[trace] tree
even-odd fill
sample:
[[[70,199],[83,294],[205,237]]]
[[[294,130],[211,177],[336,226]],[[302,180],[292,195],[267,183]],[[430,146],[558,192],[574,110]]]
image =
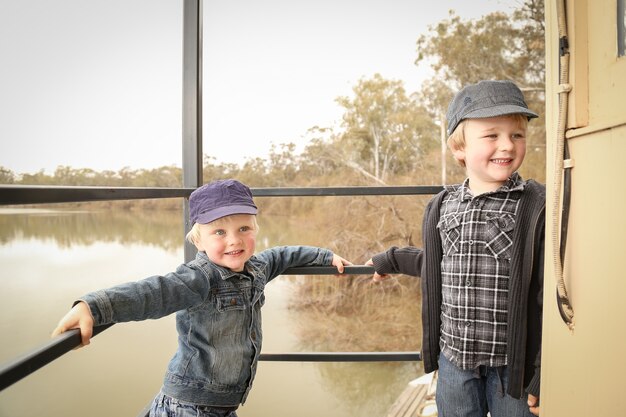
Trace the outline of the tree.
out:
[[[354,98],[340,97],[336,101],[346,109],[343,119],[344,132],[335,138],[345,164],[373,181],[384,184],[390,174],[406,172],[414,167],[415,160],[426,153],[436,142],[436,127],[427,116],[427,112],[408,97],[401,81],[384,79],[380,74],[376,74],[370,79],[361,79],[353,89]]]
[[[0,166],[0,184],[13,184],[15,181],[15,174],[10,170],[4,167]]]
[[[429,28],[431,33],[419,37],[417,41],[417,54],[416,65],[430,57],[436,74],[434,77],[450,85],[455,91],[464,85],[486,79],[508,79],[513,81],[526,91],[544,90],[545,63],[544,58],[544,25],[543,0],[527,0],[511,16],[497,11],[478,20],[463,20],[451,10],[449,19]]]
[[[319,184],[330,177],[337,176],[340,170],[345,166],[335,153],[332,145],[333,141],[336,136],[332,128],[314,126],[307,131],[308,143],[301,155],[300,162],[300,175],[309,179],[315,178]],[[343,175],[338,176],[345,179]]]
[[[420,102],[427,103],[432,117],[438,119],[446,112],[447,106],[454,92],[458,91],[462,86],[485,79],[507,79],[516,83],[524,93],[530,108],[537,112],[540,116],[539,120],[529,124],[528,151],[524,168],[531,176],[540,180],[545,180],[545,126],[543,122],[545,112],[544,9],[543,0],[526,0],[512,15],[497,12],[485,16],[478,20],[463,20],[452,11],[447,19],[430,28],[430,33],[418,37],[416,65],[429,60],[436,73],[433,77],[418,94]]]
[[[33,174],[22,174],[20,184],[27,185],[48,185],[55,184],[53,177],[47,175],[43,169]]]

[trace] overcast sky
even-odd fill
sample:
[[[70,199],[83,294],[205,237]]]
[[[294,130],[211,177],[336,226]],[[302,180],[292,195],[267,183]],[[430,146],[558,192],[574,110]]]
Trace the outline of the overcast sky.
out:
[[[0,165],[17,173],[53,172],[58,165],[116,171],[126,166],[135,169],[181,164],[182,0],[0,0]],[[247,157],[265,156],[273,143],[295,142],[301,147],[307,130],[314,126],[334,126],[340,121],[342,112],[334,100],[339,96],[349,96],[358,80],[380,73],[384,78],[402,80],[408,93],[418,90],[422,81],[430,75],[428,66],[414,66],[417,38],[430,26],[446,18],[450,9],[469,20],[499,9],[509,14],[521,0],[434,0],[204,0],[204,153],[224,162],[244,162]]]

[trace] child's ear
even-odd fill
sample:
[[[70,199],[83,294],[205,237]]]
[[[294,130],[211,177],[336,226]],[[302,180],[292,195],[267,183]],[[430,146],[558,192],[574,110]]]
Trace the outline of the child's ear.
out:
[[[450,141],[449,140],[448,144],[451,151],[454,157],[457,161],[464,161],[465,159],[465,153],[464,148],[461,148],[457,146],[454,142]]]
[[[204,248],[199,237],[200,236],[193,236],[191,237],[191,241],[200,253],[204,251]]]
[[[464,161],[465,159],[465,153],[464,149],[460,148],[453,148],[452,151],[452,153],[455,159],[459,161]]]
[[[194,239],[193,242],[194,246],[196,247],[199,252],[204,252],[205,250],[202,244]]]

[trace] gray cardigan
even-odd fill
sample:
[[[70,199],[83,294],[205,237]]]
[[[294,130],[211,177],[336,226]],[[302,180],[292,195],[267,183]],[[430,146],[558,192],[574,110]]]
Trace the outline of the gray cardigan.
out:
[[[507,345],[507,355],[509,374],[509,384],[507,393],[516,398],[522,398],[524,391],[539,396],[541,340],[541,325],[543,290],[543,274],[545,219],[545,186],[529,179],[524,189],[517,212],[511,256],[511,273],[509,285]],[[440,206],[446,191],[442,191],[431,200],[425,210],[422,229],[423,249],[412,247],[398,248],[394,247],[373,257],[374,269],[379,273],[397,273],[422,277],[422,323],[423,329],[422,356],[426,373],[437,369],[437,362],[440,351],[440,340],[442,291],[441,280],[442,243],[437,227],[440,215]]]

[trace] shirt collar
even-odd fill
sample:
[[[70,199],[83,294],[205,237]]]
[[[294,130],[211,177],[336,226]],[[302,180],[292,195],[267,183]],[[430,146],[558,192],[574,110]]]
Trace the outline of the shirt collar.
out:
[[[503,193],[515,191],[523,191],[526,183],[519,174],[518,172],[514,172],[501,187],[494,191],[483,194],[484,195],[491,195],[497,193]],[[468,185],[469,183],[469,178],[466,178],[461,184],[449,185],[445,186],[445,189],[451,194],[452,198],[458,199],[459,201],[470,200],[474,197]]]
[[[526,183],[519,174],[518,172],[514,172],[504,185],[499,188],[496,192],[504,192],[519,191],[523,191],[524,187],[525,187]]]
[[[209,259],[205,252],[201,252],[197,252],[197,257],[201,258],[206,262],[210,264],[219,274],[222,280],[226,280],[235,276],[241,277],[244,276],[249,278],[257,273],[258,273],[259,268],[253,265],[249,260],[245,263],[244,267],[244,271],[240,272],[236,272],[215,263]]]

